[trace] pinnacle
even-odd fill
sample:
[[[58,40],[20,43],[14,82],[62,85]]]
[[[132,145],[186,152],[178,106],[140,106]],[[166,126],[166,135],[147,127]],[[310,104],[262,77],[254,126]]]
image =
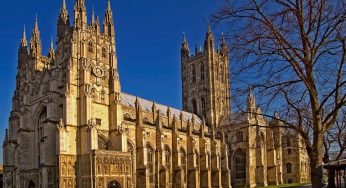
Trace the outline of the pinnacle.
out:
[[[183,42],[186,43],[187,43],[187,41],[185,32],[183,32]]]
[[[39,31],[38,30],[38,17],[36,13],[35,26],[35,30]]]
[[[22,35],[21,46],[25,47],[23,46],[27,46],[26,32],[25,25],[24,23],[23,37]]]
[[[62,10],[66,10],[66,0],[62,0]]]
[[[107,0],[108,2],[107,10],[110,11],[111,11],[111,5],[110,0]]]

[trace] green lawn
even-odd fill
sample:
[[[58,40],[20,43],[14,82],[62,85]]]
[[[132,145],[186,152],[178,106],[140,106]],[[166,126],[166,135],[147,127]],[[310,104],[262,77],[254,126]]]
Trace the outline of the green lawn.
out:
[[[291,183],[293,184],[288,184],[276,185],[272,185],[265,187],[265,188],[289,188],[294,187],[307,185],[305,182],[304,184],[298,183]],[[264,187],[256,187],[259,188],[264,188]]]

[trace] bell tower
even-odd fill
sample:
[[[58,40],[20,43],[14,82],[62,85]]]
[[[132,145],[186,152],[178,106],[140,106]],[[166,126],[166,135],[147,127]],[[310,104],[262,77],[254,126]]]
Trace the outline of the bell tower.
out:
[[[204,49],[195,49],[195,54],[191,56],[190,52],[185,34],[184,34],[181,51],[182,88],[183,102],[183,110],[193,113],[206,120],[207,126],[218,126],[219,122],[222,117],[230,112],[230,84],[229,65],[228,48],[223,35],[221,47],[215,50],[215,44],[212,32],[210,27],[208,27],[204,43]]]

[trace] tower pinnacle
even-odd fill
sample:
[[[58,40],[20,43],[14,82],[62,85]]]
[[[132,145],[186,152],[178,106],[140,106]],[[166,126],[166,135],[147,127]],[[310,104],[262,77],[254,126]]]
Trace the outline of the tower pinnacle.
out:
[[[250,85],[248,92],[247,105],[248,105],[247,108],[249,109],[247,109],[249,113],[256,112],[256,103],[255,98],[253,93],[253,89]]]
[[[114,37],[115,35],[113,19],[112,13],[110,0],[107,0],[107,8],[105,14],[104,22],[103,26],[104,32],[105,34],[111,37]]]
[[[60,12],[59,20],[64,21],[62,22],[66,23],[68,19],[68,12],[66,6],[66,0],[62,0],[62,6]]]
[[[38,20],[36,15],[35,24],[30,41],[30,49],[31,55],[35,56],[39,56],[41,54],[42,50],[42,48],[40,36],[40,32],[38,26]]]
[[[111,11],[111,5],[110,0],[108,0],[107,9],[109,11]]]
[[[208,29],[206,35],[204,46],[204,48],[206,51],[210,50],[214,50],[214,41],[211,28],[210,24],[208,24]]]
[[[24,24],[23,36],[22,37],[20,46],[23,48],[23,47],[27,47],[27,46],[26,31],[25,26]]]
[[[188,43],[187,41],[185,32],[183,32],[183,39],[181,51],[181,55],[182,57],[189,56],[189,50]]]

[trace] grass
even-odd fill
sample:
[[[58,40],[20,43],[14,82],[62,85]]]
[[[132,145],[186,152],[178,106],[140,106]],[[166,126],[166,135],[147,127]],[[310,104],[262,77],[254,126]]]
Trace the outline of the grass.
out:
[[[291,184],[274,185],[270,185],[266,187],[265,188],[288,188],[300,186],[309,185],[306,183],[293,183]],[[263,188],[265,187],[256,187],[259,188]]]

